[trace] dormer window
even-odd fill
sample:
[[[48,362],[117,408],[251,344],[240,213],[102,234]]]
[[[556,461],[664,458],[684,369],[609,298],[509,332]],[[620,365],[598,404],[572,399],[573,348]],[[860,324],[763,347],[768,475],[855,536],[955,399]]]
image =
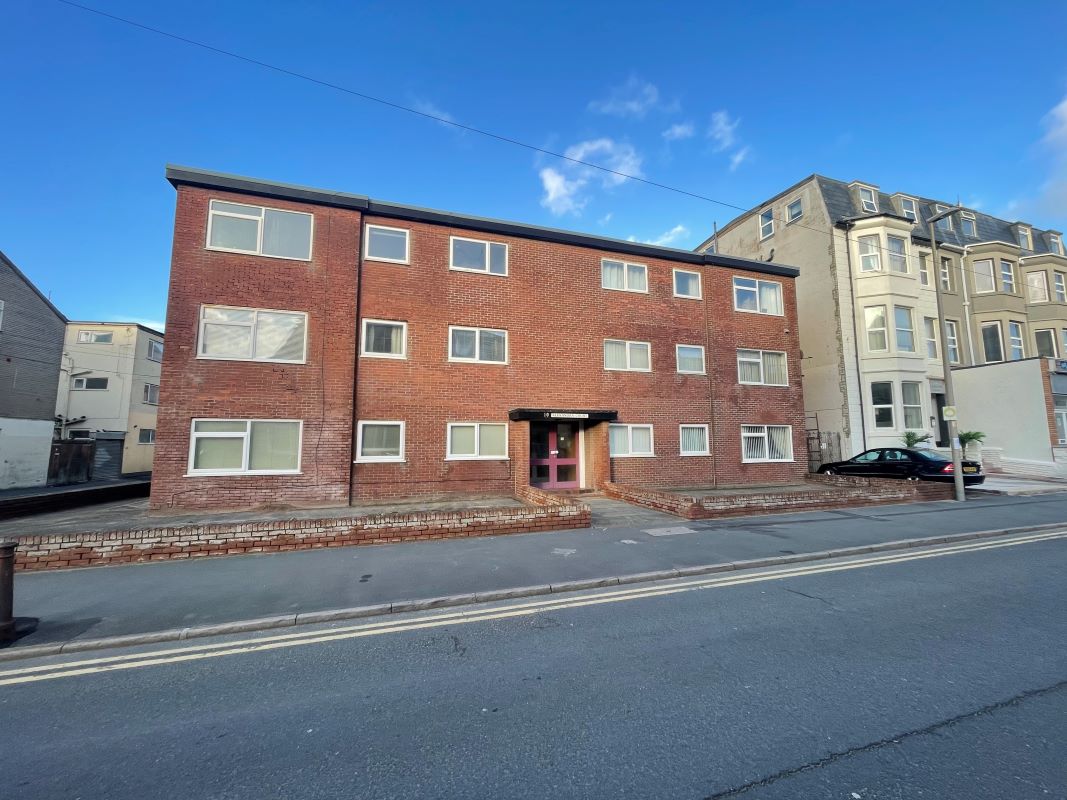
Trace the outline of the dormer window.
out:
[[[915,200],[908,198],[902,198],[900,201],[902,213],[903,216],[914,222],[918,222],[918,217],[916,204]]]
[[[935,223],[935,227],[940,231],[945,232],[952,232],[953,230],[952,219],[950,215],[939,220]],[[939,204],[935,204],[935,213],[939,214],[948,210],[948,207]]]
[[[1019,227],[1017,233],[1019,245],[1023,250],[1032,250],[1031,232],[1029,228]]]
[[[973,238],[977,238],[976,217],[974,213],[966,211],[961,211],[961,229],[964,236]]]
[[[1064,252],[1061,237],[1055,234],[1049,234],[1049,248],[1051,253],[1063,256]]]
[[[874,191],[870,188],[861,186],[858,191],[863,211],[875,214],[878,210],[876,198]]]

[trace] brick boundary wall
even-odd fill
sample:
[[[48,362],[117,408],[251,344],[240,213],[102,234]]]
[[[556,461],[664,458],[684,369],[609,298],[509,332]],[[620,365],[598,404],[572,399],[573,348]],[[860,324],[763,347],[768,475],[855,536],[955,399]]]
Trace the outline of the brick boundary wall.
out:
[[[15,567],[17,571],[34,571],[239,554],[275,552],[432,539],[456,538],[590,527],[591,508],[574,500],[526,487],[515,493],[526,505],[520,507],[476,508],[460,511],[436,511],[381,514],[355,517],[283,520],[265,522],[219,523],[111,531],[19,536]]]
[[[812,487],[806,491],[745,493],[700,498],[629,485],[605,483],[604,491],[608,496],[638,505],[689,519],[722,518],[765,513],[785,513],[898,503],[931,501],[953,499],[953,486],[949,484],[842,476],[811,475],[806,482]]]

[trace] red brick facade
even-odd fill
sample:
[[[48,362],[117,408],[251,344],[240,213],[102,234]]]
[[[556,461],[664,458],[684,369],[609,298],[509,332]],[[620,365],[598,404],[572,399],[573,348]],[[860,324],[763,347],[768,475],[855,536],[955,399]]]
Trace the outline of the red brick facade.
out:
[[[179,190],[152,502],[156,509],[344,504],[413,496],[511,493],[529,483],[529,421],[508,422],[509,459],[490,461],[446,460],[446,427],[449,422],[507,422],[510,410],[524,408],[618,411],[618,423],[653,424],[655,456],[608,458],[608,422],[588,423],[581,434],[584,486],[595,489],[605,481],[652,486],[745,485],[796,481],[806,473],[795,298],[792,276],[768,273],[758,263],[701,264],[656,248],[654,254],[624,256],[626,245],[581,246],[545,236],[478,232],[476,221],[405,218],[393,206],[387,217],[372,204],[364,210],[246,194],[176,181]],[[304,419],[302,475],[186,477],[191,421],[194,417]],[[200,303],[309,312],[308,363],[289,365],[196,359]],[[314,213],[314,244],[311,262],[215,252],[204,248],[209,198]],[[405,421],[405,460],[401,463],[352,463],[357,420]],[[508,333],[507,364],[449,362],[449,325],[505,329]],[[742,464],[741,424],[792,425],[794,462]],[[508,244],[507,276],[449,270],[450,235]],[[736,353],[738,347],[788,352],[789,387],[742,386],[738,383]],[[366,222],[410,230],[410,264],[360,259],[360,231]],[[406,322],[406,359],[358,357],[361,318]],[[733,305],[734,276],[776,281],[783,287],[784,316],[738,312]],[[604,369],[604,339],[650,342],[652,372],[617,372]],[[648,293],[601,289],[601,258],[614,258],[647,265]],[[679,456],[679,424],[709,424],[711,456]],[[674,352],[677,344],[704,346],[707,375],[678,374]],[[674,297],[672,269],[701,273],[703,299]]]

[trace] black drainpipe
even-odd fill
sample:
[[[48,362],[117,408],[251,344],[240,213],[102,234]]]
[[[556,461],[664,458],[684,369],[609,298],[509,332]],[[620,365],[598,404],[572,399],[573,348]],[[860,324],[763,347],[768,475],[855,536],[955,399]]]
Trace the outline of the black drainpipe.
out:
[[[848,222],[843,222],[838,224],[845,232],[846,255],[849,281],[849,287],[852,310],[852,323],[855,346],[855,356],[859,397],[862,446],[861,452],[868,450],[865,421],[866,412],[864,402],[864,390],[861,366],[860,353],[861,342],[857,322],[855,292],[853,278],[853,271],[850,242],[848,232],[854,225]],[[847,379],[846,381],[846,409],[847,407]],[[888,335],[888,308],[886,322]],[[831,243],[833,237],[831,232]]]
[[[355,475],[355,463],[357,452],[358,423],[357,412],[357,405],[358,395],[357,390],[362,331],[361,301],[363,276],[362,275],[363,264],[365,225],[365,214],[360,214],[359,245],[356,266],[356,272],[357,282],[355,304],[355,339],[352,394],[352,423],[349,472],[349,505],[352,506],[352,491]]]

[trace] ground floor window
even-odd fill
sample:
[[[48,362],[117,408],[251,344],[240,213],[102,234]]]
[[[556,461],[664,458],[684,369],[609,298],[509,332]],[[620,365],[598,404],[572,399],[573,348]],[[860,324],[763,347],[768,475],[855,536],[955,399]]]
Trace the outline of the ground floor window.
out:
[[[507,425],[498,423],[449,423],[447,430],[447,460],[503,459],[507,458]]]
[[[609,451],[611,457],[623,457],[650,456],[654,455],[653,444],[653,425],[624,425],[620,424],[609,426]]]
[[[685,456],[709,455],[708,434],[708,425],[680,425],[680,455]]]
[[[908,430],[921,430],[925,428],[923,420],[921,397],[921,383],[904,381],[901,384],[902,401],[904,420],[904,427]]]
[[[1058,444],[1067,444],[1067,395],[1054,395],[1055,417]]]
[[[405,423],[400,421],[360,421],[357,430],[357,461],[366,463],[383,462],[404,462],[404,441]]]
[[[743,425],[741,429],[742,435],[742,459],[743,463],[764,462],[787,462],[793,460],[792,445],[792,426],[772,425]]]
[[[195,419],[192,424],[189,461],[189,474],[282,474],[299,472],[302,429],[302,422],[298,420],[247,420]]]
[[[893,382],[880,382],[872,382],[870,386],[872,407],[874,412],[875,428],[887,428],[891,429],[895,427],[894,416]]]
[[[1045,329],[1035,331],[1035,340],[1038,355],[1047,358],[1056,358],[1056,350],[1055,333],[1053,329]]]

